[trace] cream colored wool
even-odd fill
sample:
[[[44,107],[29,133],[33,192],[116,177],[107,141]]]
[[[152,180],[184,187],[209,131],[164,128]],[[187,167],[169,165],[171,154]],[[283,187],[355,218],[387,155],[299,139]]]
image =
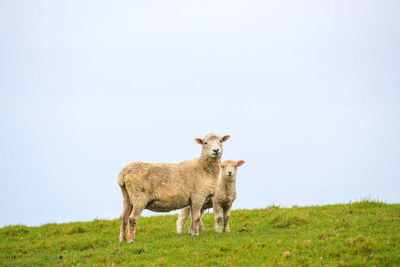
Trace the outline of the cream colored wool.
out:
[[[127,224],[129,222],[127,242],[134,242],[136,225],[143,209],[148,209],[153,211],[164,212],[183,208],[189,205],[192,212],[192,221],[189,233],[195,236],[199,234],[201,208],[205,202],[209,200],[214,196],[218,180],[220,169],[220,160],[223,150],[222,143],[230,138],[228,134],[222,137],[214,134],[209,134],[202,138],[196,138],[195,141],[202,145],[201,157],[175,164],[153,163],[134,162],[126,166],[119,175],[118,179],[118,183],[121,188],[123,199],[123,211],[120,218],[120,242],[126,241],[125,233]]]
[[[221,177],[219,180],[217,190],[214,197],[203,205],[201,212],[201,215],[207,209],[213,207],[214,211],[215,223],[215,232],[222,232],[222,222],[224,223],[223,232],[230,232],[229,223],[230,212],[233,202],[236,198],[236,178],[237,168],[246,162],[242,160],[236,161],[231,160],[227,160],[221,163]],[[189,206],[182,209],[178,217],[177,224],[177,233],[184,233],[184,226],[189,216],[190,212],[190,206]],[[205,229],[200,217],[200,230],[204,231]]]

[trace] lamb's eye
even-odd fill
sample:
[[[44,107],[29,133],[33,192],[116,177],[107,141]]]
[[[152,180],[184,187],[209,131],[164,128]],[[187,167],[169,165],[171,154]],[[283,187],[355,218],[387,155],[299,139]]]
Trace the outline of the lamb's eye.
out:
[[[205,142],[204,141],[204,145],[207,145],[209,143]]]
[[[223,169],[225,169],[225,166],[222,166]]]
[[[221,144],[222,142],[222,140],[218,140],[220,141]]]

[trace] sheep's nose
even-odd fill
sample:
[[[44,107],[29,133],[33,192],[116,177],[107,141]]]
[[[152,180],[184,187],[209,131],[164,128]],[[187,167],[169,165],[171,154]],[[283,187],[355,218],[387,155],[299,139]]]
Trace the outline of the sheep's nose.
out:
[[[228,171],[228,175],[231,176],[232,175],[232,171]]]
[[[212,150],[216,153],[219,153],[219,149],[214,149]]]

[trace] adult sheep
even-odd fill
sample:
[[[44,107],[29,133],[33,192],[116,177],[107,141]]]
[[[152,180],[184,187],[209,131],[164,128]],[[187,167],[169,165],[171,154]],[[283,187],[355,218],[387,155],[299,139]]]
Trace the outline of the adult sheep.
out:
[[[128,242],[135,242],[135,231],[138,220],[143,209],[160,212],[165,212],[183,208],[190,205],[192,218],[189,234],[199,236],[200,212],[204,203],[214,196],[218,180],[220,169],[220,160],[223,150],[222,143],[230,138],[229,134],[222,137],[214,134],[209,134],[202,138],[196,138],[195,141],[202,145],[201,157],[175,164],[134,162],[127,165],[120,173],[118,177],[118,183],[121,189],[123,197],[123,210],[120,220],[120,242],[126,241],[125,235],[127,223],[129,222],[128,233]]]

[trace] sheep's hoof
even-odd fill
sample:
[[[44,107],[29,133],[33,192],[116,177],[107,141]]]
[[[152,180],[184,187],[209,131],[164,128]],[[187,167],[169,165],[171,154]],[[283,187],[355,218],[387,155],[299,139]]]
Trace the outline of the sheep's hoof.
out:
[[[189,232],[189,235],[194,236],[199,236],[199,233],[195,233]]]
[[[128,240],[127,243],[134,243],[136,241],[132,240]]]

